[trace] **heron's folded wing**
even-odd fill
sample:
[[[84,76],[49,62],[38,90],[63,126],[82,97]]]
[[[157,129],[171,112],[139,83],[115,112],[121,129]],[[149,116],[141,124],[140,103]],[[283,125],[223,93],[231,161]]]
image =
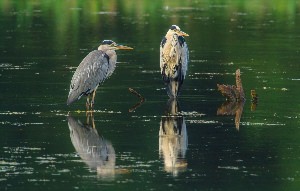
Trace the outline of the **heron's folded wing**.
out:
[[[73,76],[71,81],[70,90],[67,103],[70,104],[81,97],[83,95],[91,93],[97,86],[107,78],[107,76],[109,61],[107,58],[106,54],[101,51],[97,50],[93,50],[95,51],[90,52],[82,61],[76,70]]]

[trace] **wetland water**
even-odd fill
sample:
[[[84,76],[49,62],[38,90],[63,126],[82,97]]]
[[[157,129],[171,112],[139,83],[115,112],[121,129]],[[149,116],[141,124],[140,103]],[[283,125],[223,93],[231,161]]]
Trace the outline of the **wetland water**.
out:
[[[0,190],[160,190],[300,190],[300,103],[299,99],[300,21],[300,1],[227,1],[135,1],[16,1],[2,0],[0,4],[0,148]],[[90,123],[86,126],[87,118],[85,112],[85,98],[70,106],[66,106],[69,84],[74,71],[84,57],[104,39],[112,39],[118,43],[134,47],[134,51],[118,51],[118,67],[114,73],[98,90],[95,102],[95,112],[93,118],[88,117]],[[191,36],[185,38],[191,52],[188,73],[178,102],[169,101],[159,73],[159,43],[171,24],[176,24]],[[238,129],[235,127],[235,115],[217,115],[218,110],[226,100],[217,90],[217,84],[235,84],[235,73],[237,69],[241,69],[241,76],[247,102],[232,107],[242,112]],[[145,97],[145,102],[131,112],[128,111],[140,100],[127,90],[131,87]],[[256,106],[251,105],[250,90],[256,90],[259,100]],[[179,112],[174,116],[168,116],[175,108]],[[91,128],[93,119],[96,129]]]

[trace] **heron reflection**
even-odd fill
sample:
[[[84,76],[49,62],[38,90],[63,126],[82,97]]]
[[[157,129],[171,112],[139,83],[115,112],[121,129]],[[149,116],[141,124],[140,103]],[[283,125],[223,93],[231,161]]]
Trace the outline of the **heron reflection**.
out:
[[[161,118],[159,134],[159,153],[161,158],[163,158],[165,171],[172,173],[173,176],[177,176],[180,171],[185,171],[187,167],[187,163],[185,159],[187,148],[188,142],[188,138],[185,120],[183,116],[180,113],[179,104],[177,100],[171,98],[167,103],[167,110],[166,115]]]
[[[87,113],[87,124],[83,124],[80,120],[76,120],[71,116],[67,117],[70,133],[71,141],[76,151],[79,155],[82,160],[88,165],[91,170],[97,170],[97,174],[101,177],[106,178],[113,178],[115,174],[115,162],[116,160],[115,151],[110,141],[106,140],[103,136],[99,135],[95,127],[94,118],[91,113]]]

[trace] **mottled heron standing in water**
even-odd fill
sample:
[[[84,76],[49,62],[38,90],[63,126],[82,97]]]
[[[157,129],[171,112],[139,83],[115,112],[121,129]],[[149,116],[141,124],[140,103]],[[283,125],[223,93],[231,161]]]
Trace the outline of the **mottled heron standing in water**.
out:
[[[168,96],[175,99],[178,95],[186,74],[188,66],[188,58],[189,60],[188,48],[184,38],[184,36],[189,36],[188,34],[180,30],[179,26],[173,25],[169,28],[167,34],[163,38],[160,45],[160,64],[161,72],[163,80],[166,84]]]
[[[87,96],[87,100],[86,105],[88,111],[93,108],[96,91],[99,85],[106,79],[111,76],[115,69],[117,60],[117,55],[115,50],[130,50],[134,48],[126,46],[119,45],[111,40],[104,40],[97,50],[92,51],[85,57],[77,68],[73,76],[71,81],[69,95],[68,94],[67,104],[69,105],[77,100],[79,100],[83,95]],[[90,102],[90,96],[92,93],[92,99]]]

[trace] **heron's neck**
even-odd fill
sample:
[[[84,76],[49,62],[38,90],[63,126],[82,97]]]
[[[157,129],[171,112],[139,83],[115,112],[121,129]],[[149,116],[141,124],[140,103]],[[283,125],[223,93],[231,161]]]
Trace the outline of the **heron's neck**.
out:
[[[176,36],[176,33],[174,31],[170,30],[169,30],[166,35],[165,37],[168,39],[172,38],[175,34]]]
[[[166,46],[164,47],[169,48],[171,48],[177,45],[178,40],[178,36],[175,32],[171,31],[168,31],[165,37],[167,39]]]
[[[115,51],[113,50],[107,50],[105,53],[108,55],[109,59],[109,64],[108,75],[110,76],[112,74],[116,67],[117,57],[117,55]]]

